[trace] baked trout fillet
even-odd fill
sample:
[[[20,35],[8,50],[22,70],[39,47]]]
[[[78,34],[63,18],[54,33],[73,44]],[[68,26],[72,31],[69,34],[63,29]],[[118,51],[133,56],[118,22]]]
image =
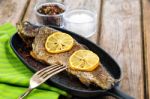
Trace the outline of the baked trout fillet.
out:
[[[32,49],[30,53],[31,56],[35,59],[42,62],[49,64],[49,65],[54,64],[58,64],[67,66],[67,70],[66,71],[71,74],[77,77],[81,82],[87,86],[93,84],[103,89],[107,89],[111,88],[112,85],[114,85],[115,81],[114,79],[107,71],[102,65],[100,62],[99,65],[96,69],[92,70],[94,71],[87,72],[89,71],[84,71],[74,70],[69,67],[69,62],[68,64],[69,58],[75,51],[82,49],[86,49],[83,45],[78,43],[78,42],[74,40],[75,43],[71,49],[71,50],[61,53],[56,54],[52,54],[48,52],[47,51],[45,47],[45,43],[48,36],[58,31],[49,27],[44,26],[42,27],[36,27],[31,24],[28,22],[22,22],[17,25],[17,27],[21,27],[22,28],[18,28],[18,32],[22,39],[24,39],[24,41],[29,38],[30,39],[27,43],[26,41],[27,44],[31,44],[32,43]],[[30,36],[30,31],[32,31],[31,35]]]

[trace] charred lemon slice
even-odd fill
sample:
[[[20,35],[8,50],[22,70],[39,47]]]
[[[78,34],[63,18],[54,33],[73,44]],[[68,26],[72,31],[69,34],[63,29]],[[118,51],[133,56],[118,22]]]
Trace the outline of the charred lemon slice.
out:
[[[75,52],[70,56],[69,61],[70,68],[75,70],[88,71],[93,71],[99,64],[99,58],[96,54],[89,50],[79,50]]]
[[[45,46],[46,50],[50,53],[59,53],[64,52],[69,50],[73,47],[74,41],[74,39],[68,34],[60,32],[56,32],[54,33],[49,36],[48,37],[46,41]]]

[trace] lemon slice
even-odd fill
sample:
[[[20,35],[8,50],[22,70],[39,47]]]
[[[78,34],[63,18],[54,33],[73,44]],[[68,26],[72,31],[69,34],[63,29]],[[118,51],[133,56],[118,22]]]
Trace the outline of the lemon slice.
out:
[[[85,71],[93,71],[99,64],[99,58],[96,54],[89,50],[79,50],[75,52],[70,56],[69,61],[69,65],[71,69]]]
[[[60,32],[56,32],[54,33],[49,36],[48,37],[46,41],[45,46],[46,50],[50,53],[59,53],[64,52],[69,50],[73,47],[74,41],[74,39],[68,34]]]

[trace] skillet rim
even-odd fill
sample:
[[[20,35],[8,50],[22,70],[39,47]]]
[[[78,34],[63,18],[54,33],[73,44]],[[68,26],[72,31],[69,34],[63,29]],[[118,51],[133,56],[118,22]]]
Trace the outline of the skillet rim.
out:
[[[66,32],[69,34],[77,36],[80,38],[84,39],[92,44],[101,50],[111,58],[115,63],[119,69],[120,72],[119,79],[113,78],[116,80],[115,84],[108,89],[99,89],[87,91],[88,90],[81,90],[73,88],[66,86],[64,87],[62,83],[60,86],[60,83],[54,82],[52,82],[54,81],[50,79],[47,81],[50,81],[55,84],[57,85],[55,86],[59,86],[73,91],[78,92],[91,93],[106,92],[114,87],[115,87],[116,84],[119,83],[122,78],[122,71],[119,65],[118,64],[107,52],[97,45],[84,37],[79,35],[67,30],[59,28],[54,26],[50,26],[50,27],[63,32],[65,31]],[[17,32],[11,37],[10,43],[11,47],[20,60],[26,65],[26,68],[27,66],[30,70],[35,72],[37,70],[32,66],[27,63],[29,62],[26,62],[24,58],[19,54],[13,45],[13,41],[14,37],[18,35],[19,36]]]

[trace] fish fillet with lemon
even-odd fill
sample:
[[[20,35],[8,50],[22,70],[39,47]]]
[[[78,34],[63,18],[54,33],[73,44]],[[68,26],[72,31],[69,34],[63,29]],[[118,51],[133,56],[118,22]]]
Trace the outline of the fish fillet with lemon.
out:
[[[44,62],[48,64],[59,64],[64,65],[68,67],[66,71],[71,74],[77,77],[81,82],[87,86],[93,84],[102,88],[103,89],[108,89],[113,85],[115,81],[114,79],[101,64],[100,61],[99,57],[93,52],[87,49],[82,45],[80,44],[73,38],[68,34],[60,32],[51,28],[44,26],[43,27],[39,27],[38,31],[36,35],[32,44],[32,50],[30,53],[32,57],[39,61]]]

